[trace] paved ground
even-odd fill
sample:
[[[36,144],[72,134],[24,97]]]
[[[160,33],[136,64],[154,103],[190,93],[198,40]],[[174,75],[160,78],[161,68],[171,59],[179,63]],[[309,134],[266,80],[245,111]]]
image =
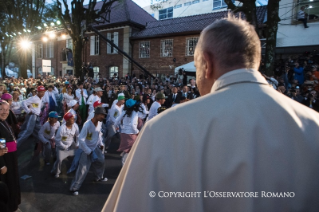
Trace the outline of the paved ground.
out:
[[[46,166],[41,156],[34,159],[32,159],[34,143],[32,138],[20,147],[18,152],[19,158],[20,177],[24,175],[29,175],[33,177],[25,180],[20,179],[22,202],[19,207],[22,212],[97,212],[101,210],[113,186],[121,168],[120,154],[106,154],[106,161],[105,176],[109,179],[107,182],[101,183],[97,183],[93,182],[94,178],[93,172],[89,172],[79,192],[79,196],[73,196],[69,191],[70,184],[75,174],[66,175],[66,171],[70,167],[73,158],[69,158],[63,165],[62,169],[62,173],[58,179],[54,178],[50,173],[52,166]]]

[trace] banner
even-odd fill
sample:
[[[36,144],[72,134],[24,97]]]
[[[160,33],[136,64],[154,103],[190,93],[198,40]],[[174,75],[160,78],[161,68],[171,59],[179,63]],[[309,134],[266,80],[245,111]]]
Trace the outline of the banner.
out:
[[[73,67],[74,66],[73,59],[73,55],[71,50],[69,51],[67,51],[67,56],[68,66],[69,66]]]
[[[42,72],[49,72],[50,74],[51,70],[51,60],[42,60]]]

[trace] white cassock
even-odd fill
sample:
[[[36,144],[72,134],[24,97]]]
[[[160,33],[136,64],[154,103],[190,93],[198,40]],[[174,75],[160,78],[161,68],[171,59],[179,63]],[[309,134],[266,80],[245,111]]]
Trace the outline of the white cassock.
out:
[[[319,211],[319,113],[298,103],[273,89],[257,70],[238,69],[225,74],[218,79],[213,86],[210,94],[177,106],[162,113],[147,123],[141,131],[113,188],[102,211],[188,211],[237,211],[245,212],[268,211]],[[219,197],[210,197],[207,191],[222,192],[257,192],[259,197],[239,197],[235,198]],[[200,197],[184,198],[180,197],[160,198],[159,195],[164,196],[160,191],[169,192],[201,192]],[[268,192],[291,192],[288,197],[262,197],[262,194],[269,196]],[[157,195],[152,198],[148,195],[152,190]],[[209,193],[212,196],[217,193]]]

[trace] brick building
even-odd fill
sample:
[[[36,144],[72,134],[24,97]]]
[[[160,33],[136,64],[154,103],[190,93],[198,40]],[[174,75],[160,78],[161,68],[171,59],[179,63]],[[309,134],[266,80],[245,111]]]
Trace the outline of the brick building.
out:
[[[218,19],[227,16],[226,11],[184,17],[161,20],[157,20],[150,15],[131,0],[125,0],[120,3],[118,2],[114,3],[111,9],[110,22],[93,26],[104,36],[111,40],[147,70],[155,75],[174,74],[174,68],[193,61],[194,50],[198,40],[200,33],[204,28]],[[132,64],[129,60],[114,49],[104,40],[93,32],[86,32],[87,37],[83,51],[83,62],[92,64],[95,78],[101,77],[105,78],[116,74],[121,77],[134,72],[137,76],[143,72],[136,66]],[[42,59],[51,59],[52,71],[56,76],[62,76],[66,73],[72,73],[73,68],[67,65],[66,59],[61,52],[66,48],[72,49],[72,40],[66,36],[62,37],[63,32],[59,32],[56,39],[45,43],[39,42],[35,44],[35,74],[41,73]],[[266,13],[266,7],[257,7],[258,19],[259,23],[262,24]],[[103,2],[98,2],[96,8],[100,8]]]

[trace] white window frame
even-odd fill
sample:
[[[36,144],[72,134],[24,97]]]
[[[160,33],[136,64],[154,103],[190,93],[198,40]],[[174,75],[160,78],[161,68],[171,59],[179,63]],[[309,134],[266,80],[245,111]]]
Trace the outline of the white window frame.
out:
[[[111,66],[113,67],[109,67],[109,76],[110,78],[113,77],[114,73],[116,73],[116,75],[117,73],[116,78],[119,76],[118,73],[118,66]]]
[[[213,10],[216,10],[221,9],[227,7],[227,4],[223,1],[225,0],[213,0]],[[218,3],[215,1],[220,1]]]
[[[160,47],[160,57],[172,57],[173,55],[173,39],[164,39],[166,40],[161,40]]]
[[[70,39],[66,39],[66,48],[67,48],[73,51],[73,42],[72,38],[68,38]]]
[[[150,41],[140,41],[139,44],[139,58],[150,58]]]
[[[160,20],[170,19],[174,17],[174,8],[172,7],[170,7],[165,9],[159,10],[159,21]],[[160,18],[161,15],[160,12],[164,10],[166,10],[165,13],[166,13],[166,17],[164,18]],[[168,10],[171,9],[172,11],[172,16],[170,17],[168,17],[169,13]]]
[[[197,37],[193,37],[189,38],[186,38],[186,51],[185,55],[188,56],[194,56],[194,53],[197,42],[198,44],[198,40],[199,38]],[[194,46],[195,41],[196,43]]]
[[[99,55],[99,35],[92,35],[94,36],[90,36],[90,54],[91,56],[95,55]]]
[[[118,46],[119,34],[118,32],[115,32],[111,33],[107,33],[107,38],[113,42],[116,46]],[[118,50],[110,45],[111,44],[107,43],[107,54],[118,54]]]
[[[50,41],[46,42],[46,52],[45,50],[46,54],[46,58],[54,58],[54,41]]]
[[[99,80],[99,67],[95,66],[96,67],[93,67],[94,78],[95,80]]]
[[[43,44],[41,43],[37,43],[36,46],[36,58],[43,58]]]

